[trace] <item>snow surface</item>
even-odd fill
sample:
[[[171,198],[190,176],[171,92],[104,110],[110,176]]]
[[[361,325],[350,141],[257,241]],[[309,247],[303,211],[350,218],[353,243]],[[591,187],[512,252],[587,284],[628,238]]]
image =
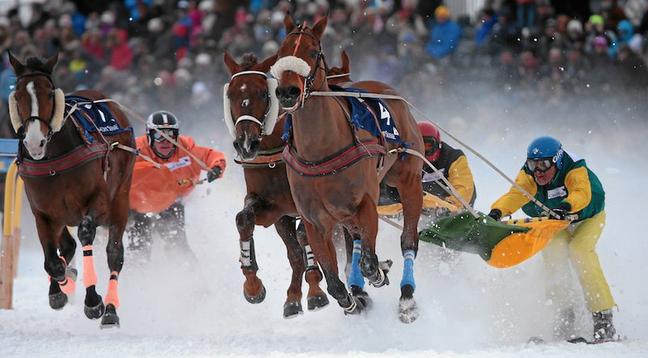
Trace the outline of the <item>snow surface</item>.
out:
[[[224,179],[198,189],[187,203],[187,230],[190,243],[200,262],[178,265],[158,246],[149,267],[136,267],[127,261],[120,277],[121,329],[99,330],[99,321],[89,321],[83,314],[82,272],[74,301],[61,311],[52,311],[47,304],[47,284],[42,257],[29,208],[25,208],[18,278],[15,283],[14,309],[0,311],[0,357],[69,356],[282,356],[286,355],[307,356],[541,357],[648,357],[648,295],[646,259],[648,244],[641,226],[645,219],[644,205],[648,198],[644,189],[648,170],[645,118],[631,109],[618,115],[603,111],[597,119],[581,111],[569,117],[548,119],[542,123],[520,118],[512,109],[484,106],[468,117],[436,117],[443,125],[479,150],[511,176],[515,175],[524,159],[527,142],[541,134],[557,135],[569,151],[583,155],[602,181],[607,193],[608,224],[598,246],[599,256],[620,310],[615,311],[615,324],[627,341],[593,346],[564,343],[526,344],[530,336],[550,337],[551,313],[544,297],[541,260],[538,256],[515,268],[504,270],[492,269],[476,256],[463,255],[454,267],[438,263],[439,248],[422,242],[415,266],[417,282],[416,298],[422,315],[414,324],[404,325],[397,318],[398,283],[402,270],[398,232],[381,222],[378,245],[380,259],[393,258],[392,285],[378,289],[367,288],[375,303],[372,310],[361,316],[346,317],[333,301],[326,309],[289,320],[282,319],[282,307],[291,275],[284,247],[274,229],[257,228],[255,243],[261,278],[267,289],[266,301],[255,306],[245,302],[242,293],[243,276],[238,266],[238,235],[233,221],[245,195],[241,168],[231,162]],[[509,188],[507,183],[469,153],[478,189],[477,208],[486,212],[490,203]],[[208,139],[205,128],[192,128],[188,132],[232,156],[231,144],[221,123],[215,119],[208,129],[221,132]],[[108,270],[105,259],[105,232],[99,231],[95,246],[100,295],[107,289]],[[591,335],[591,322],[581,301],[579,327],[582,335]]]

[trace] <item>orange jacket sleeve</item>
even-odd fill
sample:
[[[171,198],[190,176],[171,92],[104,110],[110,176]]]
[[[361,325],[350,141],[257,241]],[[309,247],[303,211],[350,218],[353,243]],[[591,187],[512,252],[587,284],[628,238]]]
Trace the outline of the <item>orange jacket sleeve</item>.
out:
[[[225,155],[221,152],[208,147],[204,147],[196,145],[194,140],[190,137],[181,136],[183,140],[185,147],[195,156],[206,164],[210,168],[219,167],[221,170],[221,176],[224,172],[226,167],[226,160]]]

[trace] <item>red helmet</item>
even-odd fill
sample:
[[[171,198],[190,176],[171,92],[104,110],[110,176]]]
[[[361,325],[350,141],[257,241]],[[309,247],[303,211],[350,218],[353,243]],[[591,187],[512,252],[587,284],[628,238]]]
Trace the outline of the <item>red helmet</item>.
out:
[[[419,122],[418,126],[421,132],[425,145],[425,153],[426,157],[429,161],[433,162],[437,160],[440,154],[441,144],[440,133],[438,129],[432,123],[426,122]]]

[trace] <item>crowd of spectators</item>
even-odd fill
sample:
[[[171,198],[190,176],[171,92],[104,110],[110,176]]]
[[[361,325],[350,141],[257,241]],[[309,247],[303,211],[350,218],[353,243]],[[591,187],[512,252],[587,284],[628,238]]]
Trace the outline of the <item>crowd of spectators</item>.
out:
[[[0,97],[5,103],[14,79],[6,54],[8,49],[21,58],[37,55],[45,58],[59,52],[60,61],[55,74],[55,82],[66,92],[84,88],[94,88],[104,92],[142,113],[162,108],[178,112],[182,118],[210,115],[217,111],[223,85],[229,78],[222,62],[222,53],[226,50],[236,57],[250,51],[264,57],[275,53],[284,36],[283,19],[288,11],[299,21],[311,23],[328,14],[329,22],[322,43],[329,65],[336,65],[341,50],[346,50],[352,59],[352,79],[377,79],[391,84],[415,101],[457,95],[457,84],[478,83],[487,91],[509,93],[528,98],[559,100],[570,94],[613,93],[619,89],[645,89],[648,79],[645,63],[646,45],[645,36],[648,32],[648,0],[602,1],[490,0],[476,16],[456,16],[439,0],[246,0],[154,0],[84,1],[50,0],[22,4],[0,17],[0,52],[4,55],[0,67]]]

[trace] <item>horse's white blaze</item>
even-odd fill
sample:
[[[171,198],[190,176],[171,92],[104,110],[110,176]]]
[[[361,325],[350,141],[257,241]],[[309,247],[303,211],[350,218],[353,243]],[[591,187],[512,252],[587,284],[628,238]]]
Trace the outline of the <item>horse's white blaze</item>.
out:
[[[281,58],[271,67],[270,71],[273,77],[280,79],[284,71],[290,71],[294,72],[303,77],[307,77],[311,73],[311,68],[307,62],[302,59],[295,56],[287,56]]]
[[[36,117],[37,117],[39,113],[38,100],[34,86],[34,83],[35,82],[31,81],[27,84],[26,88],[31,98],[31,116]]]
[[[41,143],[44,143],[46,139],[41,130],[40,121],[32,121],[28,124],[23,143],[24,143],[26,148],[33,159],[38,160],[43,158],[45,154],[45,145],[41,145]]]
[[[250,151],[251,145],[251,138],[246,131],[245,133],[244,131],[244,141],[243,146],[245,151],[248,152]]]

